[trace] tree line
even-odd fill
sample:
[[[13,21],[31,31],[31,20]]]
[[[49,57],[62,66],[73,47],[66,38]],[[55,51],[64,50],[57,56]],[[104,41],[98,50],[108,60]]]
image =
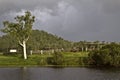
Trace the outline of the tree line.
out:
[[[62,38],[47,32],[42,30],[32,30],[31,36],[30,36],[28,41],[27,44],[27,51],[34,50],[34,51],[38,50],[42,50],[57,49],[62,49],[63,47],[64,51],[73,52],[79,52],[84,51],[82,52],[86,51],[87,52],[95,50],[99,50],[103,46],[111,43],[105,42],[96,41],[92,42],[84,41],[74,42],[66,40],[65,40]],[[15,38],[12,36],[8,34],[4,35],[3,34],[0,38],[0,52],[6,52],[10,50],[8,49],[19,49],[17,50],[22,51],[22,49],[18,42],[17,42],[16,38]]]
[[[60,49],[62,48],[67,51],[68,49],[72,47],[71,42],[67,40],[65,40],[62,38],[55,35],[49,33],[42,30],[32,30],[31,36],[30,37],[27,43],[27,50],[43,50],[56,49]],[[8,49],[17,49],[21,51],[21,47],[14,37],[13,37],[10,35],[4,35],[0,37],[0,52],[5,52],[10,50]]]

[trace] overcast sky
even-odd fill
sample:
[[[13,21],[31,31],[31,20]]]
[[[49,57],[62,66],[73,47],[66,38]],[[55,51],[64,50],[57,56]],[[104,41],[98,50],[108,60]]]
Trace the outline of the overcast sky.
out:
[[[103,40],[108,41],[120,41],[120,0],[22,0],[0,0],[0,24],[1,28],[3,27],[2,23],[4,20],[8,20],[13,21],[14,17],[17,15],[22,15],[27,10],[31,11],[34,16],[36,16],[36,21],[34,24],[33,28],[35,29],[44,30],[50,33],[55,34],[64,38],[65,39],[73,41],[79,41],[83,40],[94,41],[98,40],[103,41]]]

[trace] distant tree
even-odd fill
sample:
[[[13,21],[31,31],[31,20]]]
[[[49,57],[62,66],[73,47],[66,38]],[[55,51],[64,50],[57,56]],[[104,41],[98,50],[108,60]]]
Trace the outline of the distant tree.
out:
[[[30,36],[32,31],[32,27],[35,20],[33,19],[35,19],[34,15],[33,17],[29,11],[27,11],[26,10],[25,15],[15,17],[16,22],[12,22],[6,21],[3,22],[4,28],[5,29],[2,29],[3,32],[9,34],[14,37],[15,37],[15,38],[23,48],[24,58],[25,59],[27,59],[26,48],[26,43],[28,40]]]

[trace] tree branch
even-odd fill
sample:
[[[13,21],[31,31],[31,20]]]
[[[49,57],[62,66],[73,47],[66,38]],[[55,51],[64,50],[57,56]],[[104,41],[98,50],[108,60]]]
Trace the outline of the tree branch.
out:
[[[22,47],[24,45],[22,43],[19,39],[19,43]]]
[[[24,40],[27,42],[29,38],[29,36]]]

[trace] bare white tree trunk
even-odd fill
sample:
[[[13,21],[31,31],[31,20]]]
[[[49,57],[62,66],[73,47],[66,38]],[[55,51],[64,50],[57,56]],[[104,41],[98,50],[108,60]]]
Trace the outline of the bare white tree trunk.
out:
[[[23,47],[24,59],[27,59],[26,47],[26,41],[23,41]]]
[[[26,40],[22,40],[24,41],[19,41],[19,44],[23,47],[23,51],[24,59],[27,59],[26,46]],[[27,38],[27,40],[28,40],[28,39]]]

